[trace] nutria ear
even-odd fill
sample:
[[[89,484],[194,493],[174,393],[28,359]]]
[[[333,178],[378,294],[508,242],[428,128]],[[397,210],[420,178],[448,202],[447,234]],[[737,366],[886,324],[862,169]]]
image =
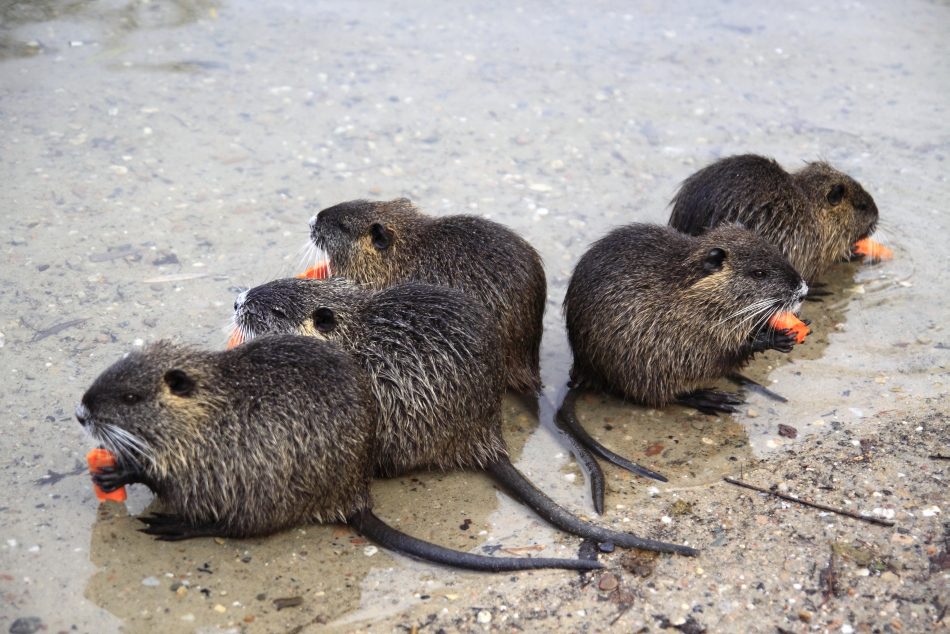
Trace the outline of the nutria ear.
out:
[[[385,250],[390,244],[390,236],[385,227],[379,223],[374,223],[370,228],[370,232],[373,246],[379,250]]]
[[[703,267],[708,273],[717,272],[722,270],[722,264],[727,256],[727,252],[721,248],[715,247],[710,249],[703,263]]]
[[[195,385],[194,380],[189,377],[186,372],[180,369],[173,369],[165,372],[164,379],[172,394],[182,397],[189,396],[193,392]]]
[[[320,333],[328,333],[335,329],[337,322],[334,311],[325,307],[316,309],[312,316],[314,326]]]
[[[829,204],[833,206],[839,205],[842,201],[844,197],[846,189],[843,183],[838,183],[830,190],[826,197]]]

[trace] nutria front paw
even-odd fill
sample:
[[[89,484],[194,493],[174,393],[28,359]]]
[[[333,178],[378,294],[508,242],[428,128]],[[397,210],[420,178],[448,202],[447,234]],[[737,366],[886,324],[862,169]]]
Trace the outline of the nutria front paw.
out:
[[[98,468],[98,472],[92,473],[92,481],[99,489],[105,493],[110,493],[127,485],[143,482],[140,471],[134,468],[130,469],[124,467],[120,465],[114,466],[103,466]]]

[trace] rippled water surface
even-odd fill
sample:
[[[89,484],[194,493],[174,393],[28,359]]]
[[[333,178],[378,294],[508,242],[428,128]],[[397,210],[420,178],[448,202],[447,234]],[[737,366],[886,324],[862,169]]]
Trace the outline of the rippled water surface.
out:
[[[342,526],[305,527],[265,539],[158,543],[136,532],[135,516],[153,502],[143,487],[133,488],[127,505],[97,504],[83,466],[87,442],[71,412],[96,375],[128,350],[165,336],[222,349],[233,297],[240,289],[300,271],[310,215],[347,199],[408,197],[431,214],[474,213],[511,225],[544,256],[549,285],[542,367],[546,389],[538,418],[534,404],[507,396],[505,433],[521,468],[558,501],[592,518],[586,479],[553,429],[551,404],[562,398],[570,361],[560,308],[571,269],[589,244],[612,227],[632,221],[666,222],[668,201],[683,178],[720,156],[748,152],[769,154],[791,169],[821,157],[857,178],[874,197],[882,215],[880,234],[896,257],[883,265],[840,264],[825,280],[832,295],[803,308],[815,333],[790,355],[764,354],[747,373],[790,399],[785,405],[751,392],[738,415],[714,419],[675,407],[652,411],[593,394],[579,400],[578,411],[589,430],[609,446],[668,474],[671,488],[702,485],[795,442],[776,434],[780,422],[808,432],[836,425],[858,428],[879,413],[942,397],[950,386],[948,157],[950,153],[949,7],[940,2],[797,2],[775,6],[744,2],[432,3],[164,0],[0,3],[0,371],[5,373],[0,438],[0,627],[6,632],[17,619],[36,616],[50,632],[150,631],[320,631],[326,621],[345,629],[370,619],[389,629],[413,604],[455,597],[492,583],[503,593],[509,578],[461,573],[378,552]],[[559,535],[476,473],[424,473],[375,485],[379,515],[412,533],[463,550],[575,556]],[[639,527],[634,505],[652,483],[607,468],[609,513],[602,519]],[[305,606],[275,612],[271,599],[300,595]],[[532,584],[558,583],[560,573],[539,573]]]

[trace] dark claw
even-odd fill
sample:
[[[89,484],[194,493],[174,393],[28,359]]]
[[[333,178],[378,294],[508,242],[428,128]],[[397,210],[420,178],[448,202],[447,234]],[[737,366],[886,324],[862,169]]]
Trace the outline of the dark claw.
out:
[[[94,484],[101,490],[106,493],[110,493],[123,487],[128,483],[126,480],[127,476],[125,472],[115,467],[99,467],[99,473],[92,473],[91,477]]]
[[[226,536],[212,526],[194,526],[187,523],[179,516],[158,513],[148,517],[138,517],[139,521],[147,524],[147,528],[139,529],[143,533],[154,536],[160,541],[180,541],[193,538],[215,536]]]
[[[701,389],[678,397],[677,402],[681,405],[694,408],[705,414],[716,415],[720,412],[733,413],[737,411],[733,406],[745,403],[737,394],[709,389]]]
[[[790,329],[774,330],[775,335],[772,339],[771,346],[774,350],[785,353],[791,352],[796,344],[796,335]]]

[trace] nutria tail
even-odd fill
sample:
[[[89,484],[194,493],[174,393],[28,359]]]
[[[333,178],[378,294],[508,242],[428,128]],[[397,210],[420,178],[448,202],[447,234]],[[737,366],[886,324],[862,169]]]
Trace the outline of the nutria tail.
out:
[[[497,558],[460,552],[432,544],[403,533],[389,526],[383,522],[367,508],[348,518],[347,522],[351,527],[393,551],[432,562],[466,569],[491,572],[503,572],[549,568],[558,568],[585,571],[600,569],[604,566],[596,561],[577,559],[539,558]]]

